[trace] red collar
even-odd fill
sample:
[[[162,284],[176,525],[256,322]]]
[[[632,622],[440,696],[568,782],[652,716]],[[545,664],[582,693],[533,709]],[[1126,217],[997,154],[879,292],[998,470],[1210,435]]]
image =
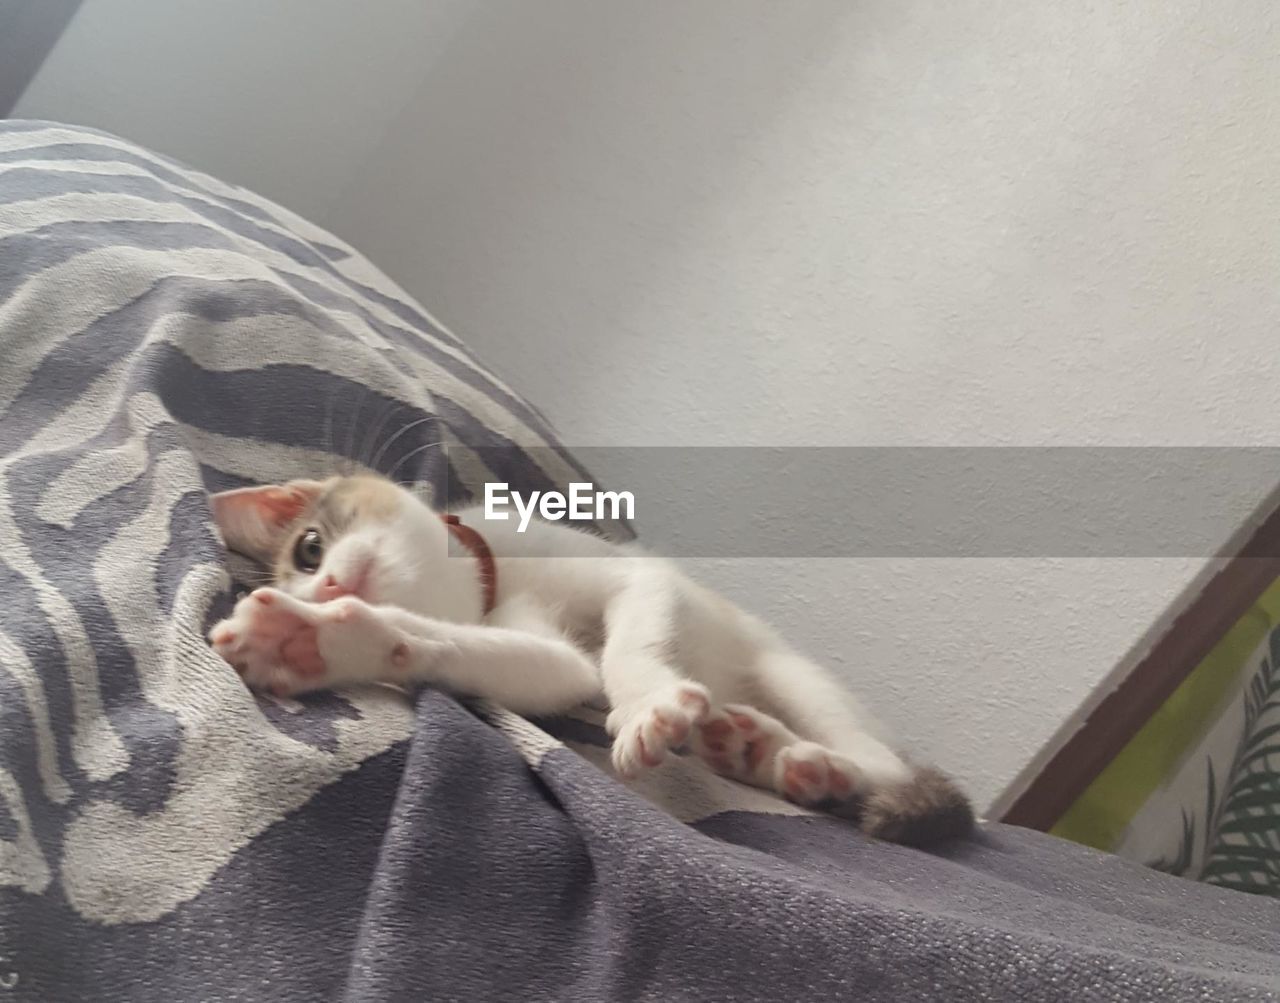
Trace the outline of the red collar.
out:
[[[496,606],[496,564],[492,552],[487,543],[478,531],[462,523],[457,515],[445,513],[440,515],[450,532],[459,543],[471,553],[478,563],[483,599],[483,615],[488,615]]]

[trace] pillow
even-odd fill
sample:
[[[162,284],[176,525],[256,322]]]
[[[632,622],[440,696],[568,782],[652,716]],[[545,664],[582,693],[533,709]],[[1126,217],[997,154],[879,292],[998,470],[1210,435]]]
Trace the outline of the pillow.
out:
[[[12,883],[33,894],[57,885],[79,915],[99,923],[135,922],[159,916],[195,895],[239,846],[407,733],[412,710],[403,695],[381,688],[312,697],[304,704],[253,697],[206,645],[206,630],[234,601],[226,553],[211,523],[207,492],[363,467],[421,487],[443,506],[463,502],[492,476],[522,491],[566,488],[572,480],[590,480],[537,410],[471,355],[462,342],[348,245],[275,204],[107,134],[44,122],[0,122],[0,591],[0,794],[0,832],[9,832],[4,868]]]

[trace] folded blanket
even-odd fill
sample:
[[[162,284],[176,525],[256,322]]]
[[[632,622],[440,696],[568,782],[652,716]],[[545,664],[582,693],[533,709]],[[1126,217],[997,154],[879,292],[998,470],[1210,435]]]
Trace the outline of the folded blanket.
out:
[[[234,598],[233,569],[210,523],[207,491],[328,472],[339,465],[380,470],[454,503],[493,476],[530,490],[587,478],[541,416],[427,313],[343,242],[263,199],[101,133],[43,123],[0,123],[0,798],[0,997],[31,1000],[934,999],[1117,1000],[1280,999],[1280,903],[1182,882],[1042,835],[989,825],[974,839],[933,854],[867,841],[845,822],[817,816],[715,776],[685,756],[626,787],[610,776],[598,713],[536,723],[426,689],[410,696],[382,686],[284,701],[253,696],[207,647],[203,634]]]

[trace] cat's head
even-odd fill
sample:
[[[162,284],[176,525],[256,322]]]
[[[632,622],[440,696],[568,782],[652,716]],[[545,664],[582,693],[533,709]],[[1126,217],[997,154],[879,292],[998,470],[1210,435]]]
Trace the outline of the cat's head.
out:
[[[281,484],[235,490],[212,495],[213,517],[228,547],[265,565],[277,587],[307,601],[323,601],[353,594],[372,604],[385,604],[457,620],[477,618],[475,591],[466,562],[448,559],[448,531],[440,517],[407,490],[384,478],[373,476],[333,477],[323,481],[297,480]]]

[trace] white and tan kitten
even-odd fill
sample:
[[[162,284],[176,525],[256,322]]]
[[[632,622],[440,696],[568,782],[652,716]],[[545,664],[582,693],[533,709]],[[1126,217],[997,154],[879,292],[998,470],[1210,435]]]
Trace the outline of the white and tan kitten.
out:
[[[209,634],[213,646],[253,688],[284,694],[371,681],[432,683],[463,695],[489,698],[517,713],[560,713],[603,693],[612,709],[607,720],[615,769],[627,777],[661,763],[669,751],[687,744],[718,772],[809,806],[823,806],[858,819],[865,832],[902,842],[919,844],[963,834],[973,823],[966,798],[938,771],[911,766],[886,744],[854,698],[824,670],[792,649],[762,622],[684,576],[670,562],[562,525],[536,521],[520,534],[514,522],[485,522],[480,508],[459,513],[464,524],[482,528],[497,570],[495,604],[486,614],[481,561],[465,550],[449,555],[450,531],[441,517],[408,491],[379,477],[359,476],[238,490],[212,496],[214,518],[230,548],[270,566],[275,584],[246,596]]]

